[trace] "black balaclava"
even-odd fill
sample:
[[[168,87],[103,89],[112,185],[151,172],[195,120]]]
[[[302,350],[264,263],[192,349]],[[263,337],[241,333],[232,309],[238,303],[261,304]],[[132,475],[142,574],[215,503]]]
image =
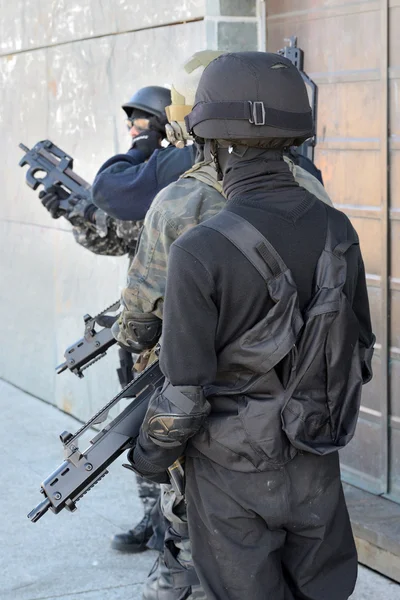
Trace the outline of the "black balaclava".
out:
[[[204,145],[204,141],[203,140],[199,141],[195,140],[194,145],[196,152],[195,159],[195,163],[203,162],[205,159]]]
[[[225,195],[229,198],[251,194],[262,194],[263,190],[286,187],[294,188],[298,187],[288,165],[283,159],[283,150],[252,147],[232,144],[228,147],[218,147],[214,155],[223,177],[223,188]]]

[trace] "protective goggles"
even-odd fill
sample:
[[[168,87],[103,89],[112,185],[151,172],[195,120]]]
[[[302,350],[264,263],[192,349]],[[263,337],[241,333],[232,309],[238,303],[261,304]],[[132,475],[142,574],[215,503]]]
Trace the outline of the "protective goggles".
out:
[[[139,131],[143,131],[148,129],[149,127],[149,119],[144,117],[139,117],[135,118],[132,117],[125,119],[125,123],[127,127],[128,131],[133,127],[134,127]]]

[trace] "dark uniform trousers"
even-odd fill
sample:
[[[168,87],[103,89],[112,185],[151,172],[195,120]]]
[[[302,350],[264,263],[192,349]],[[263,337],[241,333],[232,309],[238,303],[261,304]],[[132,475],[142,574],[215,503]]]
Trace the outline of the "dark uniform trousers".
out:
[[[146,546],[149,548],[162,552],[164,548],[164,542],[165,532],[168,524],[162,514],[160,504],[160,488],[159,484],[150,481],[136,474],[136,479],[138,490],[138,495],[142,502],[144,513],[144,518],[146,521],[146,528],[150,523],[154,532]],[[119,348],[119,354],[120,366],[117,371],[122,389],[133,379],[133,368],[134,362],[132,353],[128,352],[123,348]],[[130,260],[133,260],[131,255]]]
[[[357,576],[357,554],[341,483],[338,452],[323,456],[299,454],[284,467],[278,470],[250,473],[229,470],[205,458],[186,458],[186,493],[189,529],[195,567],[208,600],[347,600],[353,592]]]

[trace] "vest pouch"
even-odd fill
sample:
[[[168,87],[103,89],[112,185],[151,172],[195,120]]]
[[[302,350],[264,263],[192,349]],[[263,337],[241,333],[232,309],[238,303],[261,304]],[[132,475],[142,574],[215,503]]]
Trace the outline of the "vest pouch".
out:
[[[299,355],[304,358],[286,392],[286,400],[281,416],[283,429],[291,443],[297,449],[320,455],[331,453],[346,445],[353,437],[357,421],[361,397],[362,379],[359,349],[359,324],[345,295],[340,292],[339,311],[314,314],[308,317],[300,344]]]
[[[238,389],[229,391],[221,389],[216,396],[206,396],[214,409],[209,415],[203,428],[192,440],[193,445],[203,454],[222,465],[237,470],[253,472],[279,468],[288,462],[296,455],[297,451],[290,443],[279,425],[284,391],[274,369],[262,376],[250,377],[247,382]]]
[[[291,460],[297,454],[297,450],[289,441],[283,430],[276,425],[279,423],[282,404],[282,396],[273,396],[269,397],[265,394],[253,395],[240,396],[238,404],[238,414],[248,444],[251,448],[255,457],[258,457],[258,462],[254,457],[252,463],[257,463],[257,468],[263,470],[267,468],[279,468]]]
[[[362,363],[360,357],[359,332],[359,323],[345,295],[342,294],[341,309],[328,334],[325,353],[327,377],[327,394],[328,404],[331,416],[332,438],[335,448],[341,448],[348,444],[354,435],[359,413],[363,381],[362,372]]]
[[[332,428],[331,417],[326,400],[326,393],[324,389],[319,394],[317,390],[303,392],[296,391],[282,412],[282,424],[283,430],[293,446],[299,450],[321,455],[338,450],[332,444]]]

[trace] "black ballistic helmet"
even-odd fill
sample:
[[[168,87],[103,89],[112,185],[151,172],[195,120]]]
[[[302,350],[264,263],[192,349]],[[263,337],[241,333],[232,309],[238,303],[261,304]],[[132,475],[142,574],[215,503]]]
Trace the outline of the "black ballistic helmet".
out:
[[[128,118],[130,118],[133,110],[136,109],[145,112],[152,116],[161,117],[165,116],[165,107],[171,104],[171,92],[166,88],[159,86],[148,86],[140,89],[133,95],[129,101],[121,106],[126,113]]]
[[[313,134],[313,120],[306,87],[298,70],[289,60],[278,54],[263,52],[238,52],[225,54],[214,60],[204,70],[198,86],[193,109],[185,118],[187,129],[198,137],[206,139],[253,139],[268,138],[295,139],[294,145],[299,145]]]

